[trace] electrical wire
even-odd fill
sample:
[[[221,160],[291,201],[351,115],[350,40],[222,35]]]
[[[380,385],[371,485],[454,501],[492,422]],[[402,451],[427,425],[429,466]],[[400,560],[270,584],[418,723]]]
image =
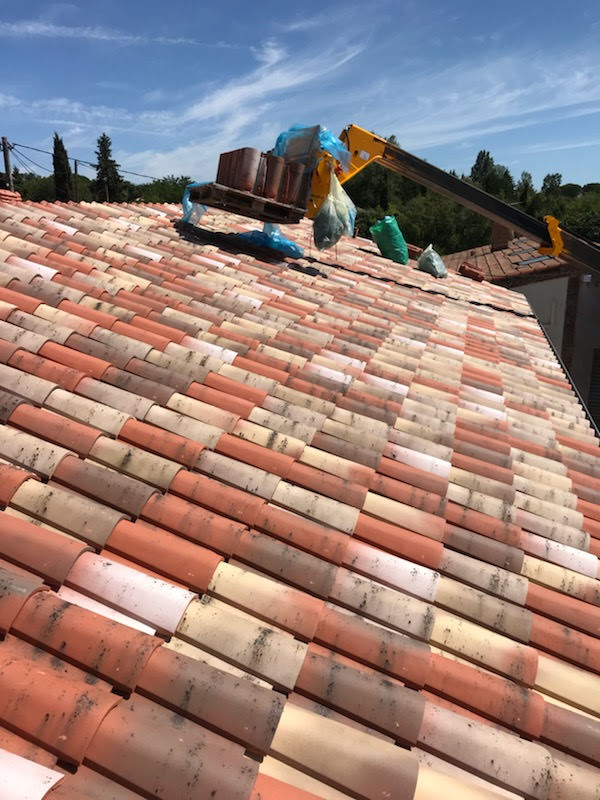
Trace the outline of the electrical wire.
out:
[[[50,151],[18,143],[11,143],[11,148],[22,148],[50,155],[54,154]],[[160,180],[158,177],[152,176],[135,172],[130,170],[119,168],[120,173],[128,174],[143,178],[146,178],[152,180]],[[70,161],[76,161],[80,164],[86,165],[95,169],[97,164],[83,159],[67,156]]]
[[[20,157],[16,151],[14,154],[15,158],[23,169],[24,169],[27,174],[34,175],[32,171],[27,165]]]
[[[54,171],[43,166],[26,155],[19,150],[13,145],[12,151],[15,155],[15,157],[17,153],[24,159],[36,167],[48,173],[52,173]]]

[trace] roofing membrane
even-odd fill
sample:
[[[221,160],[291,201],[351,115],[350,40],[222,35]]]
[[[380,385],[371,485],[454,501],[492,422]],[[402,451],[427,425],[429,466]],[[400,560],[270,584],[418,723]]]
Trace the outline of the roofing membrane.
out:
[[[0,207],[0,798],[22,799],[247,798],[262,800],[325,798],[534,798],[542,800],[598,799],[600,771],[600,583],[600,448],[577,398],[522,295],[451,273],[445,281],[384,260],[367,240],[346,238],[326,254],[310,250],[308,222],[285,231],[306,247],[305,259],[295,262],[248,250],[221,236],[250,229],[248,219],[209,211],[202,219],[204,234],[175,226],[177,206],[30,203],[7,197]]]

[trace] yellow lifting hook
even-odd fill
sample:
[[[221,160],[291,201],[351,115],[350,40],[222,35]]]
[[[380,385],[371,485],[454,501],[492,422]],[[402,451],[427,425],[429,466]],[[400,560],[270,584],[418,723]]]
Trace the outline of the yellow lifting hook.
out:
[[[551,247],[539,245],[538,252],[542,255],[559,256],[562,252],[564,248],[564,244],[562,238],[559,220],[552,216],[548,215],[544,217],[544,222],[546,222],[550,239],[552,243]]]

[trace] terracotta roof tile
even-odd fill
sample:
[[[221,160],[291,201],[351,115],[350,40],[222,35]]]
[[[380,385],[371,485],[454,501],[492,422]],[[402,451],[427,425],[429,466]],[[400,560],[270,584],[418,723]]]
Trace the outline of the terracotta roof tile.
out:
[[[53,480],[90,497],[101,500],[110,506],[118,509],[134,517],[138,516],[150,497],[156,492],[155,488],[112,470],[89,461],[85,461],[75,456],[64,457],[53,473]]]
[[[265,754],[268,750],[284,704],[283,698],[276,693],[247,681],[240,680],[209,665],[162,647],[156,650],[143,670],[138,687],[138,691],[194,721],[207,724],[255,752]]]
[[[88,764],[120,782],[125,782],[145,794],[152,793],[166,798],[172,793],[182,800],[192,800],[200,787],[210,795],[210,791],[220,791],[233,800],[241,800],[249,795],[255,779],[258,767],[256,762],[244,756],[244,748],[141,697],[118,704],[105,719],[87,751],[86,759]],[[153,736],[153,747],[146,746],[148,735]],[[202,751],[205,756],[200,760],[193,756]]]
[[[262,498],[255,496],[236,488],[225,485],[208,477],[181,470],[175,477],[170,486],[170,492],[195,502],[210,509],[249,525],[255,524],[257,518],[265,502]]]
[[[49,653],[109,681],[118,687],[132,689],[136,684],[141,671],[154,649],[161,645],[161,640],[140,632],[81,607],[65,601],[52,592],[43,592],[32,596],[13,623],[13,629],[16,634],[34,643],[42,653]],[[86,684],[95,685],[95,681],[86,678]]]
[[[19,566],[27,568],[43,578],[47,582],[54,585],[61,585],[72,566],[82,553],[89,548],[80,541],[50,530],[46,530],[0,511],[0,552],[3,558],[8,560]]]
[[[5,634],[10,630],[21,609],[32,595],[45,588],[41,579],[21,568],[0,560],[0,584],[2,591],[0,598],[0,633]]]
[[[171,494],[162,495],[153,494],[141,511],[141,517],[146,520],[155,523],[191,540],[208,546],[220,553],[231,555],[235,548],[235,544],[244,526],[219,515],[204,510],[195,504]]]
[[[44,682],[36,680],[37,668],[27,660],[12,660],[3,664],[0,673],[0,680],[3,684],[2,699],[0,703],[0,719],[26,736],[35,740],[57,754],[62,759],[75,765],[81,762],[105,715],[118,704],[118,697],[94,688],[80,681],[73,681],[46,673]],[[44,694],[62,700],[55,709],[45,710]]]
[[[0,504],[7,506],[11,501],[14,495],[23,483],[36,478],[34,473],[8,463],[0,461]]]
[[[181,468],[181,464],[169,459],[157,455],[142,448],[131,446],[128,442],[117,440],[104,436],[100,436],[95,441],[89,451],[90,458],[104,465],[163,490],[168,488],[176,474]]]
[[[84,456],[88,453],[91,447],[101,434],[100,430],[67,418],[59,414],[24,403],[22,404],[14,402],[8,419],[10,424],[50,441]]]
[[[176,206],[16,203],[9,198],[0,212],[0,282],[1,472],[5,477],[0,518],[0,652],[4,705],[0,712],[0,747],[16,755],[9,774],[34,776],[34,764],[57,771],[55,797],[220,796],[235,798],[374,797],[387,792],[412,798],[518,796],[591,796],[598,782],[600,654],[600,446],[524,298],[497,285],[453,273],[444,281],[383,259],[366,240],[342,239],[336,251],[320,252],[318,275],[272,257],[267,261],[184,238],[172,222]],[[458,256],[493,279],[561,266],[552,259],[522,265],[532,256],[530,243],[516,239],[505,253],[484,248]],[[209,210],[201,225],[223,233],[251,228],[242,218]],[[311,228],[303,222],[285,234],[308,246]],[[87,709],[70,725],[76,705]]]
[[[133,565],[129,565],[126,559],[111,559],[102,553],[98,555],[88,552],[81,555],[71,569],[65,581],[65,585],[97,600],[149,625],[154,629],[173,634],[186,608],[194,597],[194,593],[182,587],[177,586]]]

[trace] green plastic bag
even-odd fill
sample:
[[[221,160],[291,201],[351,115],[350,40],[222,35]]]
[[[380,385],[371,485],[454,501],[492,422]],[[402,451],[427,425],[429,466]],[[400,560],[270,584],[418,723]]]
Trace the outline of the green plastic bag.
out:
[[[383,256],[396,262],[406,265],[409,258],[407,245],[402,233],[394,216],[388,215],[370,227],[370,232],[380,251]]]

